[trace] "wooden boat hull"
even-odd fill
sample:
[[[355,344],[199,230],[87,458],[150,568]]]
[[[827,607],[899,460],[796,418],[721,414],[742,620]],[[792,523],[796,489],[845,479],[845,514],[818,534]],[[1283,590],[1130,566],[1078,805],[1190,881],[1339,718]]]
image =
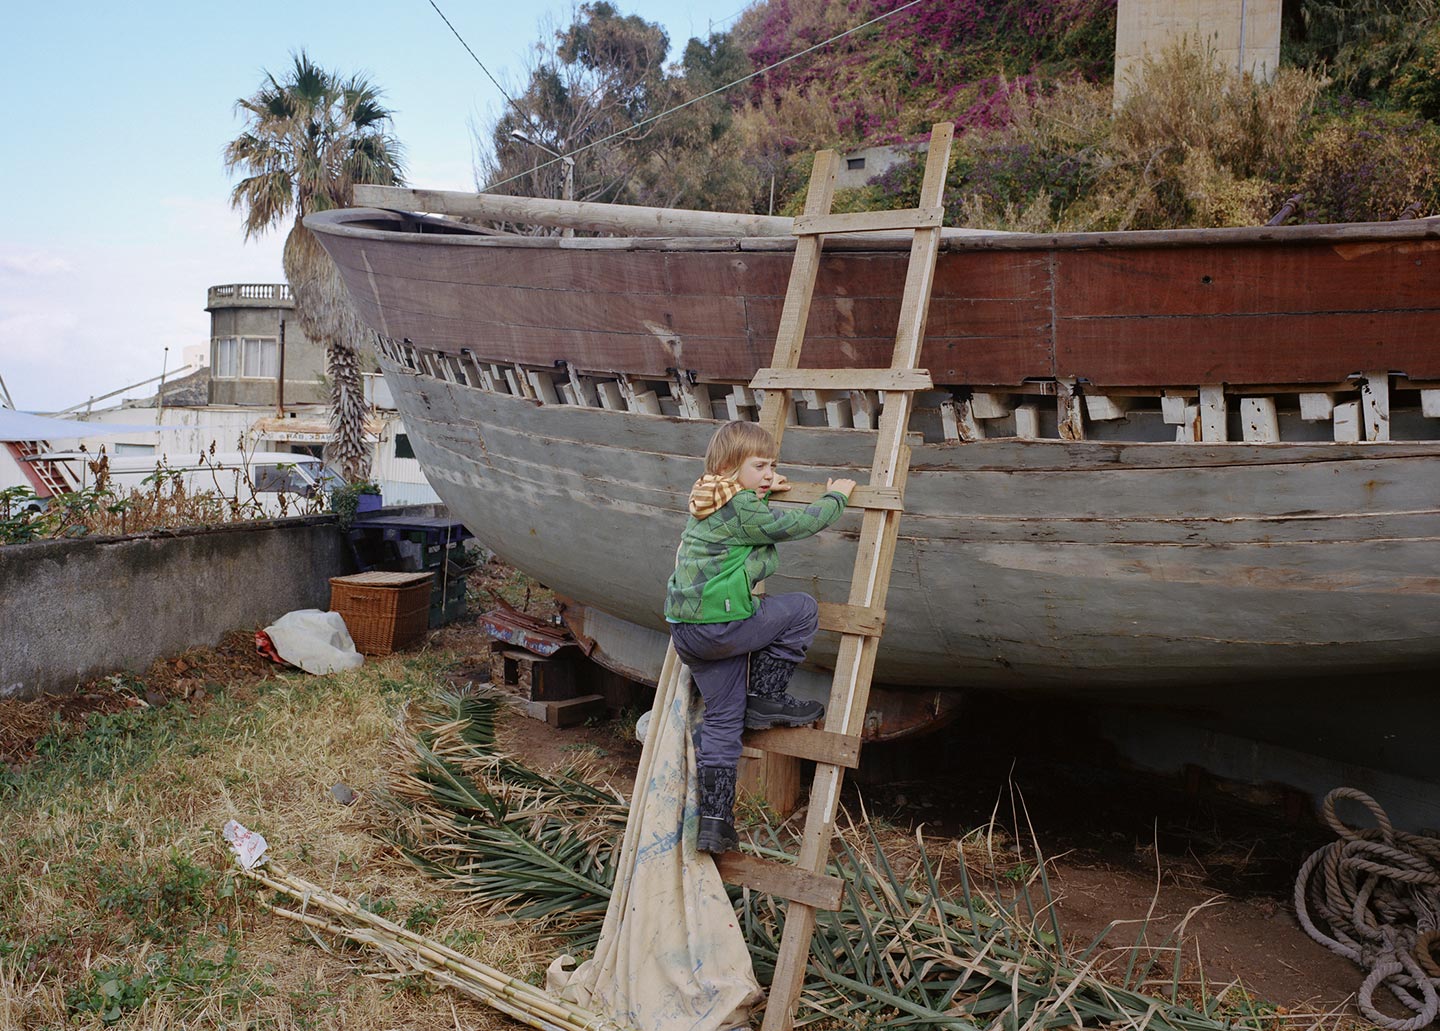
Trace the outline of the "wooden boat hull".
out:
[[[916,446],[876,679],[898,685],[1151,692],[1169,687],[1209,688],[1286,678],[1432,670],[1440,663],[1440,443],[1372,445],[1099,444],[1005,439]],[[662,600],[688,493],[714,422],[541,403],[425,376],[385,358],[383,364],[420,461],[441,499],[498,555],[569,597],[641,626],[663,630]],[[843,601],[858,515],[851,513],[831,533],[789,546],[770,591],[806,590],[825,601]],[[796,426],[788,432],[784,465],[794,478],[817,480],[857,468],[868,452],[862,433]],[[833,643],[820,641],[813,657],[822,668],[833,658]]]
[[[1420,220],[1376,226],[949,239],[940,258],[923,356],[935,382],[958,393],[1080,381],[1084,390],[1149,391],[1155,410],[1101,426],[1089,440],[995,438],[958,444],[918,419],[925,441],[916,448],[876,679],[889,685],[1136,691],[1383,671],[1417,674],[1440,664],[1440,420],[1395,412],[1410,441],[1329,443],[1330,426],[1287,416],[1284,443],[1175,443],[1157,396],[1172,387],[1260,384],[1263,391],[1353,391],[1356,372],[1419,391],[1440,382],[1440,223]],[[619,240],[498,237],[420,217],[359,208],[306,219],[339,265],[359,312],[382,339],[382,364],[420,460],[441,499],[502,557],[566,595],[636,625],[663,631],[661,603],[689,487],[723,404],[703,396],[684,417],[586,406],[579,389],[668,383],[682,402],[698,386],[746,383],[768,358],[791,259],[791,240]],[[835,367],[876,365],[889,352],[906,250],[876,243],[826,253],[803,363]],[[837,531],[790,547],[770,590],[803,590],[841,602],[858,515],[847,515]],[[798,481],[855,471],[870,452],[866,431],[807,425],[788,430],[783,464]],[[834,649],[822,641],[813,658],[823,667]]]

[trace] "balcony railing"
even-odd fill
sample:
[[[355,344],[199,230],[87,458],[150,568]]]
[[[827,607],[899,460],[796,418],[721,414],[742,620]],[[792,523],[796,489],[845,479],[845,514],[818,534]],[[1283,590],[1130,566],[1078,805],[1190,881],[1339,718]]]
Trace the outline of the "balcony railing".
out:
[[[283,284],[229,284],[210,287],[208,293],[212,306],[217,300],[232,299],[247,301],[292,301],[293,297],[290,285]]]

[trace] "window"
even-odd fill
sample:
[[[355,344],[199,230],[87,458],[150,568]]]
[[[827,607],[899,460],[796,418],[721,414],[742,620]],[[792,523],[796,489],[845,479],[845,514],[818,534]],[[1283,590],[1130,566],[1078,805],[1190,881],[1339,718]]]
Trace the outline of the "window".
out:
[[[238,342],[235,338],[222,338],[215,341],[215,357],[212,375],[216,378],[236,378],[239,374],[239,365]]]
[[[256,378],[275,379],[279,371],[279,348],[277,339],[247,337],[241,339],[241,370],[240,375],[244,378]]]
[[[863,157],[851,157],[847,159],[847,170],[863,170],[866,166],[866,159]]]
[[[416,457],[412,446],[409,440],[408,434],[402,433],[396,433],[394,440],[394,457],[399,458],[407,458],[412,459]]]

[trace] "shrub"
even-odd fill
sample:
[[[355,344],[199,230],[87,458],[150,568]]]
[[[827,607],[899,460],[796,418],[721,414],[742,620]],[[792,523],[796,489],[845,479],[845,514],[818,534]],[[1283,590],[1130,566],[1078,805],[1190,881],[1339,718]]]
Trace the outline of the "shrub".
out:
[[[1317,118],[1293,161],[1289,176],[1295,190],[1303,195],[1301,218],[1307,222],[1383,221],[1395,218],[1408,204],[1418,200],[1425,211],[1436,211],[1440,198],[1440,127],[1402,112],[1380,111],[1363,102],[1346,100],[1325,116]]]

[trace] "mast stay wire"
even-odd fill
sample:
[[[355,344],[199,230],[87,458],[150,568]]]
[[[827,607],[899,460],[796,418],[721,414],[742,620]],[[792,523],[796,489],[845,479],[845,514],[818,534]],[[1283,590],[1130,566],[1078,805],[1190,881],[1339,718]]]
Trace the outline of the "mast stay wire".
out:
[[[909,0],[904,4],[768,65],[712,90],[571,151],[566,155],[541,162],[512,176],[488,184],[478,192],[488,192],[603,144],[624,136],[695,104],[727,91],[752,79],[889,18],[924,1]],[[510,104],[518,109],[518,105],[499,84],[439,8],[434,0],[428,1],[446,23],[461,43]]]

